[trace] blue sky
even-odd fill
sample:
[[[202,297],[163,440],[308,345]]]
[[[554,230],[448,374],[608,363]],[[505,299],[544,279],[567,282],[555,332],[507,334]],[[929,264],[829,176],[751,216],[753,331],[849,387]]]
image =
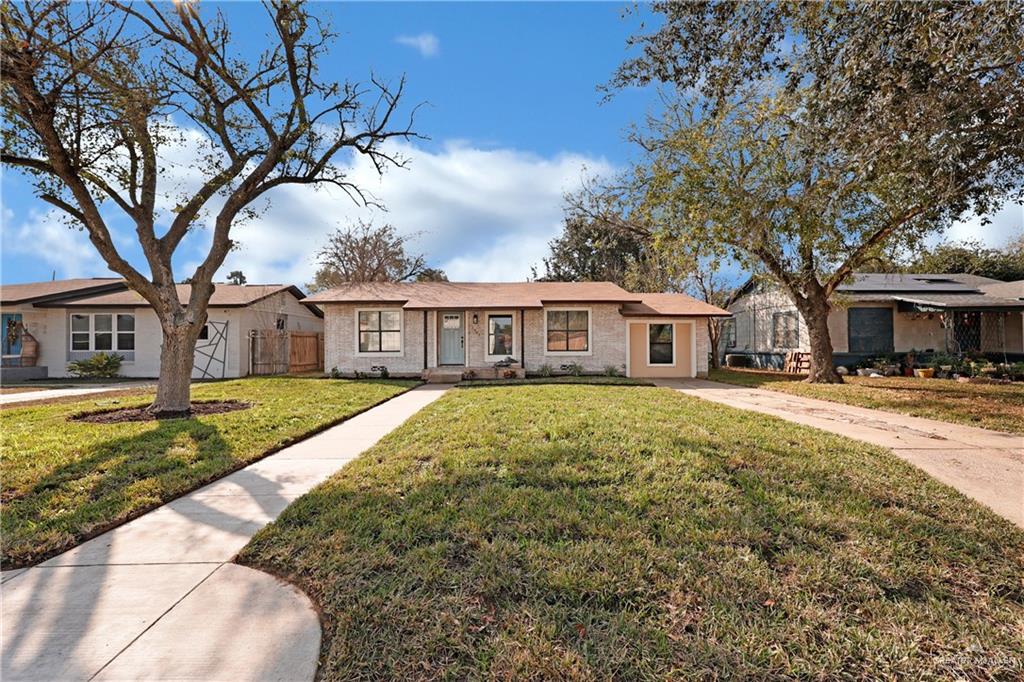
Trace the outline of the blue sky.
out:
[[[326,3],[313,6],[341,35],[323,69],[336,78],[365,79],[371,71],[388,80],[407,74],[406,107],[425,101],[415,129],[430,138],[401,147],[410,162],[409,170],[391,170],[381,179],[356,161],[350,173],[386,204],[388,213],[361,209],[342,196],[326,191],[283,189],[271,195],[271,208],[256,222],[237,227],[235,236],[242,246],[230,255],[223,270],[243,269],[251,281],[306,283],[315,269],[314,253],[330,230],[357,216],[392,222],[400,231],[417,234],[416,245],[433,265],[445,268],[452,278],[486,281],[525,278],[546,252],[546,242],[558,232],[562,193],[577,187],[584,175],[610,173],[628,163],[632,150],[624,140],[625,129],[654,105],[652,92],[631,88],[603,105],[597,87],[608,80],[625,55],[625,39],[639,27],[640,17],[623,15],[624,3]],[[63,225],[14,173],[5,172],[0,185],[3,202],[2,281],[11,282],[109,274],[82,234]],[[254,54],[263,43],[261,7],[249,1],[222,5],[237,35]],[[989,228],[962,226],[956,236],[983,236],[996,245],[1021,224],[1020,207],[1012,207]],[[187,276],[206,249],[205,232],[199,229],[183,246],[175,264],[177,277]],[[118,223],[120,244],[134,262],[144,265],[126,224]],[[169,161],[183,177],[196,170],[184,149]]]

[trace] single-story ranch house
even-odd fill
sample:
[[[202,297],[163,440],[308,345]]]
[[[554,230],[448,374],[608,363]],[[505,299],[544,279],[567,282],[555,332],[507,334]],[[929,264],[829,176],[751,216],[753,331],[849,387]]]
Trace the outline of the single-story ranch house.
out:
[[[905,274],[859,273],[838,288],[828,322],[837,365],[854,363],[883,354],[911,352],[986,353],[1001,361],[1024,359],[1024,281],[1004,282],[968,274]],[[725,355],[743,355],[752,366],[781,368],[786,352],[810,350],[806,324],[787,294],[772,283],[751,279],[733,295],[727,307],[733,318],[724,323],[720,351]]]
[[[161,332],[157,316],[148,303],[122,280],[107,279],[75,279],[0,286],[0,309],[4,331],[3,346],[3,379],[7,382],[29,378],[66,377],[68,362],[87,358],[99,352],[116,353],[124,358],[120,374],[128,377],[151,378],[159,375]],[[192,378],[234,378],[250,374],[250,337],[252,333],[267,330],[323,332],[322,313],[315,305],[303,302],[303,292],[294,286],[271,284],[241,285],[217,284],[208,306],[208,321],[197,344]],[[23,356],[23,340],[20,330],[27,332],[38,342],[37,355],[28,363]],[[183,302],[189,300],[190,286],[178,285],[178,295]]]
[[[456,380],[464,374],[495,376],[498,372],[535,373],[548,369],[559,374],[576,368],[589,374],[615,370],[630,377],[690,377],[706,375],[709,350],[707,318],[728,315],[726,311],[681,294],[632,294],[610,282],[456,283],[450,282],[347,284],[304,299],[323,308],[325,315],[325,367],[346,374],[379,371],[382,366],[393,376],[420,376],[436,380]]]

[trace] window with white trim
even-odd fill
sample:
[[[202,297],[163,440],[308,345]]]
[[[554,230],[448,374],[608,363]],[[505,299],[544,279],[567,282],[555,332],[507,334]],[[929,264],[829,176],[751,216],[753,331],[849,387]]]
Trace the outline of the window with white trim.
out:
[[[513,355],[513,316],[509,314],[488,314],[487,319],[487,355],[508,357]]]
[[[401,352],[402,314],[400,310],[363,310],[358,312],[358,347],[360,353],[396,353]]]
[[[785,349],[799,348],[799,337],[798,316],[796,312],[788,311],[774,313],[772,319],[772,340],[774,348]]]
[[[652,365],[674,365],[674,324],[652,323],[649,327],[649,348],[648,363]]]
[[[550,310],[546,312],[547,332],[546,349],[550,352],[589,352],[589,310]]]
[[[135,347],[135,314],[123,313],[118,314],[104,313],[77,314],[70,315],[70,350],[75,351],[133,351]]]

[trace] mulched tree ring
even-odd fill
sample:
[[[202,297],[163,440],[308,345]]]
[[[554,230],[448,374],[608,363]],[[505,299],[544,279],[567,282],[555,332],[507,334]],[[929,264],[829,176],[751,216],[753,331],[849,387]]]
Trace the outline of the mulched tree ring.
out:
[[[69,420],[82,422],[108,424],[130,422],[139,422],[185,418],[224,413],[248,409],[252,407],[252,403],[233,400],[225,401],[199,401],[191,403],[190,413],[162,413],[158,415],[149,411],[147,407],[120,408],[98,411],[80,413],[69,416]]]

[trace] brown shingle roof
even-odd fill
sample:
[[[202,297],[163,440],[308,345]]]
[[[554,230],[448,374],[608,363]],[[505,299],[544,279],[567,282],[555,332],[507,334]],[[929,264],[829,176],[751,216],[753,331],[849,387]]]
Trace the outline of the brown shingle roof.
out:
[[[19,284],[11,284],[0,286],[0,302],[5,305],[10,305],[39,302],[58,299],[65,296],[105,292],[125,288],[124,280],[117,278],[79,278]]]
[[[730,313],[718,307],[698,300],[690,296],[679,293],[644,293],[638,295],[642,297],[641,303],[628,303],[622,306],[621,314],[628,317],[641,316],[730,316]]]
[[[420,283],[359,283],[347,284],[316,294],[305,299],[309,303],[389,303],[400,304],[407,309],[470,308],[540,308],[546,303],[590,303],[605,302],[616,303],[639,302],[640,295],[630,293],[610,282],[535,282],[501,283],[424,282]]]

